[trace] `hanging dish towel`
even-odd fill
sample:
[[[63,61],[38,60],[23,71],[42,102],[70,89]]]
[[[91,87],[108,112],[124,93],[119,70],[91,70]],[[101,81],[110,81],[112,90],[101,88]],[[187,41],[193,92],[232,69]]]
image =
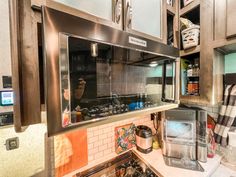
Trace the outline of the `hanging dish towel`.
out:
[[[214,131],[215,135],[215,139],[218,144],[220,144],[225,147],[226,145],[227,147],[227,139],[228,133],[231,128],[234,128],[231,126],[235,126],[236,112],[236,85],[229,85],[228,87],[227,85],[224,95],[224,101],[222,106],[221,107],[219,115],[216,126]]]

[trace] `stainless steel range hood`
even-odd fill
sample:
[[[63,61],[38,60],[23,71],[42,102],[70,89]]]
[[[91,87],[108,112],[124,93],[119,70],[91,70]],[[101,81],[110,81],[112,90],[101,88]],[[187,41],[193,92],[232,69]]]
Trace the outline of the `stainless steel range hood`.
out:
[[[164,56],[175,59],[175,58],[179,57],[179,51],[178,49],[156,41],[151,40],[138,36],[129,33],[125,31],[123,31],[107,26],[100,24],[78,17],[56,10],[47,7],[43,7],[43,13],[44,19],[47,19],[45,26],[50,26],[54,33],[57,32],[64,32],[78,36],[81,36],[87,39],[90,39],[100,41],[104,43],[109,44],[115,45],[121,47],[143,51],[161,56]]]
[[[109,123],[107,120],[116,121],[139,115],[162,111],[177,107],[179,99],[179,57],[178,49],[165,45],[161,43],[138,36],[107,26],[100,24],[47,7],[42,7],[43,17],[44,48],[46,105],[48,121],[48,132],[49,136],[70,130],[74,128],[84,127],[91,123],[95,126],[97,122]],[[70,122],[64,122],[65,115],[65,110],[69,110],[66,115],[72,119],[75,106],[73,106],[71,100],[75,98],[72,91],[74,81],[73,77],[79,78],[82,73],[83,77],[87,77],[88,85],[90,82],[89,93],[84,95],[89,96],[78,102],[90,115],[89,117],[83,116],[83,111],[80,112],[82,116]],[[137,93],[143,95],[145,92],[150,98],[150,107],[140,106],[143,108],[126,108],[135,100],[142,97],[137,97]],[[126,90],[111,90],[112,81],[111,72],[111,68],[116,68],[113,70],[118,72],[112,75],[119,75],[126,80],[119,80],[118,86],[121,87],[120,82],[128,85],[123,85]],[[120,98],[124,104],[125,109],[117,113],[110,104],[110,100],[112,100],[115,92],[119,92]],[[161,76],[147,75],[155,70],[149,64],[154,61],[158,62],[162,68],[162,72]],[[90,58],[98,55],[90,51],[92,44],[97,44],[98,49],[100,54],[100,58]],[[77,51],[76,56],[77,65],[72,64],[74,60],[72,56],[73,51]],[[84,62],[91,70],[84,70],[80,69]],[[65,102],[65,86],[69,92],[69,97]],[[166,67],[171,66],[171,78],[167,73]],[[138,81],[142,84],[140,87],[137,83],[133,87],[132,82]],[[81,55],[85,53],[88,60],[83,60]],[[144,89],[149,85],[149,93]],[[134,79],[136,75],[140,75],[139,79]],[[131,73],[130,81],[127,76]],[[116,62],[120,62],[119,65],[115,65]],[[132,86],[134,91],[130,91]],[[101,85],[105,85],[104,87],[100,88]],[[175,104],[166,103],[164,102],[170,102]],[[98,107],[94,108],[95,103]],[[102,103],[102,108],[99,104]]]

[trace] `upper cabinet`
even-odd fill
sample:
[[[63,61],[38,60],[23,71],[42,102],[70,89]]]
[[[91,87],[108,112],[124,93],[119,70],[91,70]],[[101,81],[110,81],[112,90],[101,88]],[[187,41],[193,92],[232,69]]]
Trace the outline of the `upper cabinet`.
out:
[[[236,23],[236,1],[234,0],[227,0],[226,9],[227,14],[226,15],[226,36],[227,38],[231,37],[236,36],[236,27],[235,29]]]
[[[219,1],[214,1],[213,8],[211,9],[213,13],[211,14],[213,18],[212,24],[213,28],[213,42],[212,44],[213,48],[219,49],[225,54],[231,53],[236,51],[236,44],[235,46],[236,40],[236,28],[235,30],[236,22],[235,20],[236,16],[236,10],[235,12],[236,6],[236,1],[232,0],[221,0]]]
[[[181,88],[180,101],[183,103],[187,103],[205,105],[212,105],[216,104],[222,100],[223,88],[223,63],[222,54],[215,50],[214,49],[214,45],[217,38],[219,44],[219,40],[226,41],[225,32],[223,34],[221,30],[225,31],[225,26],[219,23],[223,23],[226,21],[223,17],[223,12],[219,12],[214,15],[213,10],[214,8],[220,10],[221,6],[223,8],[226,6],[220,5],[223,1],[201,0],[191,0],[193,1],[180,0],[180,16],[189,20],[195,25],[182,30],[182,38],[181,43],[185,42],[185,47],[181,46],[180,54],[181,60]],[[193,44],[196,40],[196,43],[190,47],[186,47],[186,44]],[[222,28],[216,32],[217,27]],[[215,18],[216,14],[219,18]],[[186,2],[190,2],[187,5]],[[218,6],[215,5],[218,3]],[[218,39],[220,38],[224,40]]]
[[[59,4],[66,5],[64,6],[60,6],[59,8],[66,11],[70,13],[77,12],[71,9],[79,10],[75,15],[83,16],[83,13],[79,14],[79,12],[79,11],[87,13],[88,14],[92,16],[87,16],[85,17],[93,21],[102,23],[106,24],[110,26],[111,25],[114,27],[122,29],[122,0],[103,0],[102,2],[97,0],[55,0],[51,1],[47,1],[47,5],[57,7],[55,6],[59,6]]]
[[[130,33],[144,37],[150,39],[161,42],[166,43],[166,35],[165,30],[166,14],[165,10],[166,0],[151,0],[147,1],[143,0],[102,0],[104,1],[94,0],[41,0],[41,2],[37,0],[31,0],[32,6],[35,7],[40,7],[41,5],[45,5],[51,8],[61,11],[83,18],[87,19],[91,21],[109,26],[122,30],[124,30]]]
[[[124,17],[125,23],[125,30],[129,32],[144,36],[148,38],[153,38],[157,40],[162,40],[163,36],[163,31],[162,27],[164,26],[163,23],[163,14],[162,10],[163,10],[162,6],[163,6],[162,0],[150,0],[146,2],[142,0],[126,0],[124,4],[125,4],[124,10],[125,12],[125,19]]]
[[[81,17],[97,23],[104,24],[108,26],[112,26],[114,28],[121,29],[122,31],[123,27],[123,1],[121,0],[105,0],[101,1],[97,0],[88,0],[90,1],[84,0],[31,0],[31,6],[36,9],[40,8],[42,5],[50,7],[66,13],[72,14],[72,15]]]

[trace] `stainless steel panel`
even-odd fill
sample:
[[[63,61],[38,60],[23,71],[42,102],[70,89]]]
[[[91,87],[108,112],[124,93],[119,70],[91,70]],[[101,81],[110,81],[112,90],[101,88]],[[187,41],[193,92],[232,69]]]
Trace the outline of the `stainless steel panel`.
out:
[[[136,135],[136,145],[143,149],[147,149],[151,147],[152,145],[152,137],[147,138],[143,138],[139,136]]]
[[[163,144],[163,153],[165,156],[177,158],[183,158],[191,160],[197,160],[196,155],[196,144],[189,145],[187,144],[177,144],[165,142]]]

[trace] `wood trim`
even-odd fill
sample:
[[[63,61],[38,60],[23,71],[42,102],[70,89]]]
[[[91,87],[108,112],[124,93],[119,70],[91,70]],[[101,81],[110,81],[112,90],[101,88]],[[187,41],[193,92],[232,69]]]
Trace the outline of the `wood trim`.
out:
[[[14,123],[16,132],[22,131],[21,130],[21,123],[22,111],[21,107],[22,105],[22,101],[21,97],[20,88],[22,87],[20,83],[21,78],[20,69],[20,61],[18,60],[18,56],[20,55],[19,51],[20,45],[19,39],[18,39],[20,35],[19,32],[19,26],[17,17],[19,16],[19,11],[17,10],[18,2],[19,1],[10,0],[12,1],[9,1],[10,24],[10,29],[11,49],[11,55],[12,61],[11,59],[12,65],[12,84],[14,92],[14,107],[13,105],[14,113]]]
[[[168,11],[173,15],[177,14],[176,13],[175,3],[174,6],[171,6],[167,4],[166,6]]]
[[[180,51],[180,55],[181,57],[186,56],[192,54],[194,54],[200,52],[200,45],[198,45],[198,46],[184,50],[182,50]]]
[[[212,46],[214,48],[218,48],[223,47],[229,45],[235,44],[236,42],[236,38],[231,38],[230,40],[228,39],[221,39],[213,41]]]
[[[226,38],[236,37],[236,31],[235,29],[236,23],[235,19],[236,15],[235,7],[236,9],[236,1],[234,0],[226,0]]]
[[[10,25],[11,47],[12,64],[13,82],[13,87],[15,99],[14,108],[14,120],[15,130],[18,132],[23,130],[22,127],[41,122],[40,101],[39,73],[38,58],[38,51],[37,28],[37,22],[31,9],[31,1],[25,1],[9,0],[10,16]]]
[[[181,9],[180,10],[180,16],[182,16],[196,8],[200,5],[200,0],[195,0],[189,4]]]
[[[162,0],[162,13],[161,11],[162,15],[162,19],[161,26],[162,24],[161,31],[161,35],[162,37],[161,42],[164,42],[162,43],[167,44],[167,10],[166,12],[167,8],[166,0]]]

